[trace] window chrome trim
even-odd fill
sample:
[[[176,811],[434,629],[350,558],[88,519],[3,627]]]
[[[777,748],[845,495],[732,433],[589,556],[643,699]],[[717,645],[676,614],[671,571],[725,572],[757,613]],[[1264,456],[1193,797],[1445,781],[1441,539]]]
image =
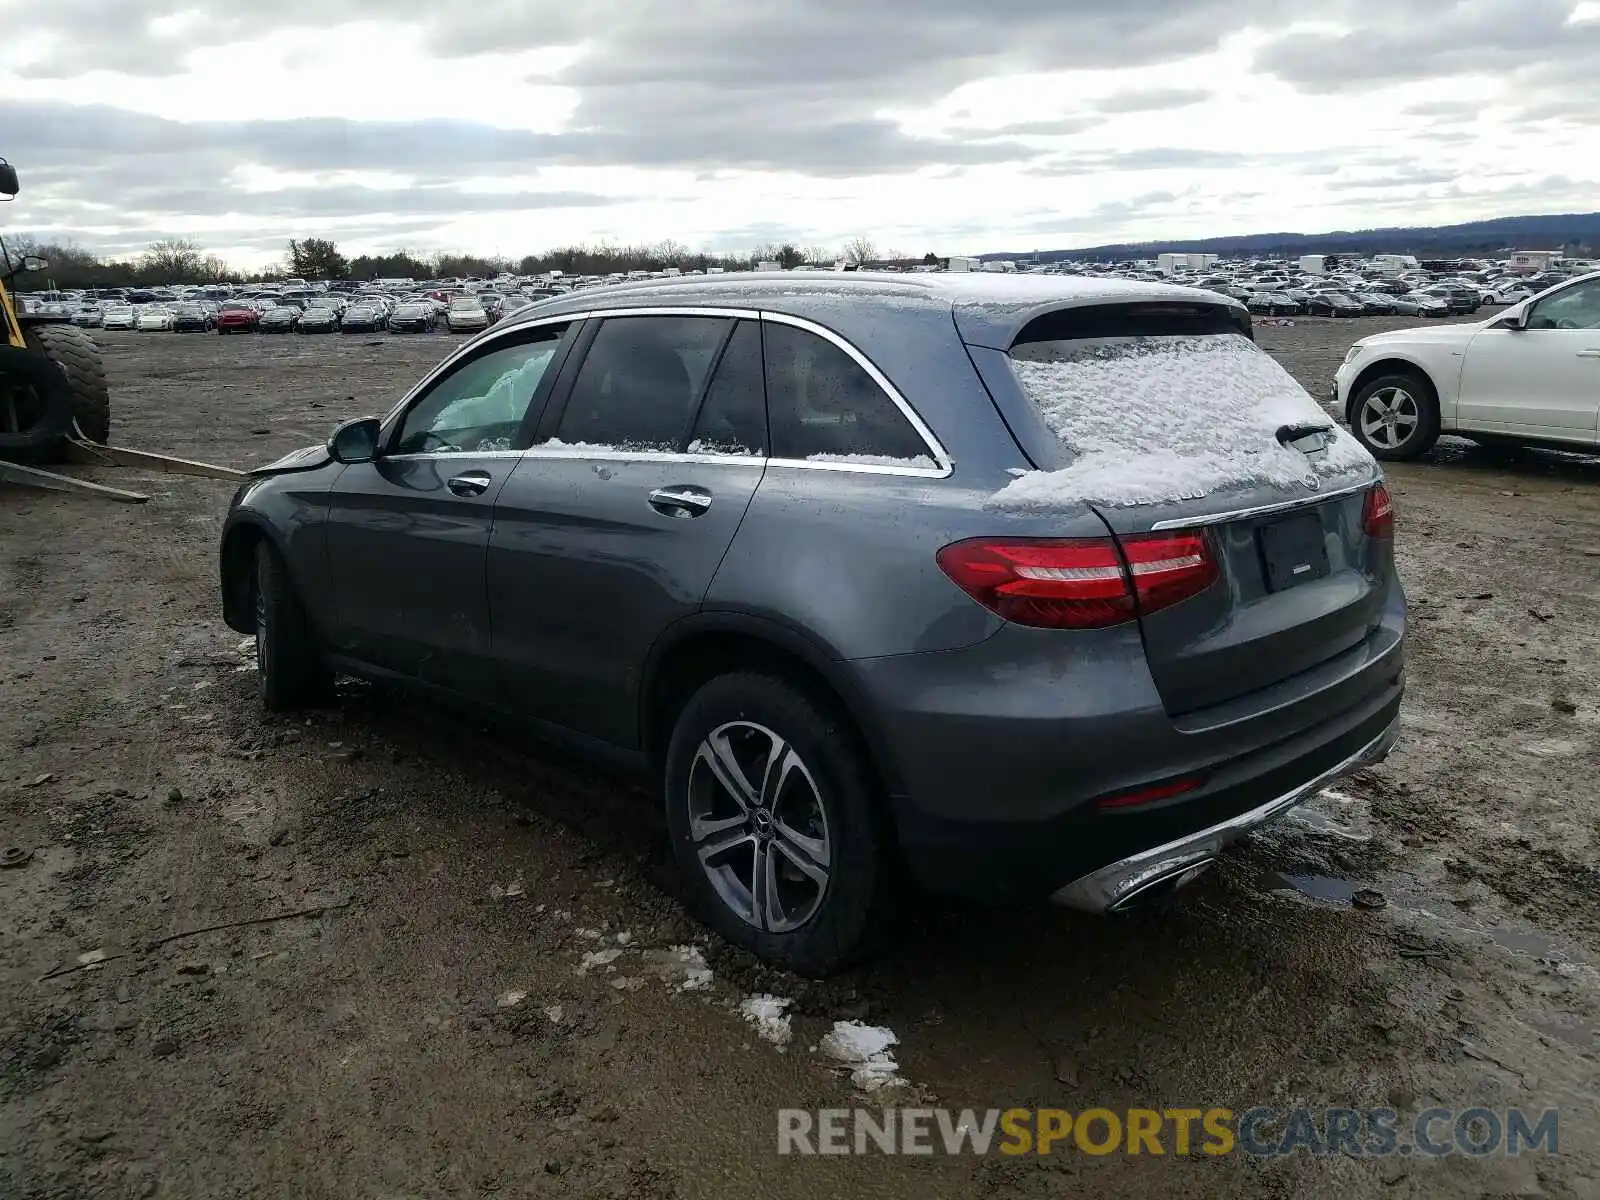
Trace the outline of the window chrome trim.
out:
[[[710,305],[658,306],[584,309],[521,322],[465,342],[418,382],[383,418],[384,434],[414,400],[463,357],[496,343],[551,325],[570,325],[581,321],[633,316],[698,316],[769,321],[805,330],[833,344],[856,362],[881,389],[915,430],[935,465],[926,467],[732,455],[712,455],[654,451],[602,450],[575,451],[564,447],[548,448],[538,445],[522,450],[477,452],[457,451],[383,456],[390,460],[412,461],[463,458],[519,458],[525,456],[564,460],[667,462],[701,465],[736,464],[786,467],[794,469],[922,478],[947,478],[953,473],[953,460],[929,427],[901,393],[863,352],[837,333],[809,319],[772,311]]]
[[[759,314],[762,320],[798,328],[812,333],[831,343],[852,358],[887,395],[921,438],[936,466],[931,468],[786,459],[771,459],[771,464],[811,469],[940,478],[948,477],[953,472],[953,461],[932,431],[901,393],[863,352],[837,333],[809,319],[764,310]]]
[[[553,447],[537,445],[519,453],[526,457],[551,460],[611,462],[664,463],[710,465],[737,465],[766,467],[772,460],[760,455],[711,454],[644,450],[619,450],[605,449],[579,450],[567,446]]]
[[[1273,514],[1309,506],[1368,490],[1381,481],[1381,477],[1375,476],[1368,480],[1321,493],[1286,501],[1217,513],[1170,519],[1156,522],[1151,527],[1151,531],[1161,531],[1202,527],[1242,519]]]
[[[456,451],[414,452],[382,455],[378,461],[387,462],[406,462],[447,461],[465,459],[519,459],[527,452],[520,450],[500,450],[488,451],[454,450]]]

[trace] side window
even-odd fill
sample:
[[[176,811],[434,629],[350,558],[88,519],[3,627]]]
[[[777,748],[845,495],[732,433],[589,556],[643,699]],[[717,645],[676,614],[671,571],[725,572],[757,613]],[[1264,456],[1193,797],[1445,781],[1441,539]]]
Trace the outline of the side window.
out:
[[[1527,327],[1531,329],[1600,329],[1600,280],[1595,280],[1573,286],[1534,304],[1530,310]]]
[[[575,380],[552,443],[644,451],[677,451],[683,443],[713,361],[727,331],[730,319],[715,317],[644,316],[609,318],[600,326]]]
[[[774,322],[764,322],[763,333],[772,456],[782,459],[935,466],[923,441],[892,400],[857,361],[829,341],[806,330]]]
[[[755,320],[740,321],[719,362],[692,432],[687,448],[690,453],[742,456],[764,456],[767,444],[766,413],[762,352],[761,326]]]
[[[465,362],[438,382],[405,413],[393,453],[411,454],[512,449],[536,391],[558,348],[564,328],[557,328],[537,340],[506,346]]]

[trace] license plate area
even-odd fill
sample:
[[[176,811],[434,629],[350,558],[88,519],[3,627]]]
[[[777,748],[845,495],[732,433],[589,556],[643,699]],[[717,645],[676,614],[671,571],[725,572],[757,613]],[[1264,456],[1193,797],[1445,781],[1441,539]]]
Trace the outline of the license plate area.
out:
[[[1265,524],[1257,529],[1257,540],[1267,588],[1273,593],[1329,576],[1330,568],[1322,521],[1318,513],[1306,513]]]

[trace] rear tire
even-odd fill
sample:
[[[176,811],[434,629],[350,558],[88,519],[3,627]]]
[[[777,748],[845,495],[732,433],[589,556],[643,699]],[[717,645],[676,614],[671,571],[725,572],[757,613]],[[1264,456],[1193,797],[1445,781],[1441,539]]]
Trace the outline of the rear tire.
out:
[[[263,541],[257,548],[253,586],[256,633],[256,655],[260,697],[263,708],[270,712],[286,712],[326,704],[333,696],[333,673],[321,656],[311,625],[280,555],[270,543]]]
[[[98,345],[82,329],[66,324],[47,324],[25,327],[25,339],[29,346],[44,354],[63,371],[73,396],[72,414],[82,435],[92,441],[102,444],[108,443],[110,431],[110,397]]]
[[[667,751],[664,784],[667,822],[673,850],[685,874],[692,908],[723,938],[776,965],[813,977],[829,974],[871,953],[889,924],[895,892],[889,832],[875,779],[857,745],[855,730],[833,709],[781,677],[749,672],[716,677],[698,690],[679,715]]]
[[[1351,402],[1348,415],[1351,432],[1376,458],[1386,461],[1407,461],[1416,459],[1433,447],[1440,433],[1440,419],[1436,392],[1429,380],[1415,372],[1396,372],[1372,379],[1359,390]]]

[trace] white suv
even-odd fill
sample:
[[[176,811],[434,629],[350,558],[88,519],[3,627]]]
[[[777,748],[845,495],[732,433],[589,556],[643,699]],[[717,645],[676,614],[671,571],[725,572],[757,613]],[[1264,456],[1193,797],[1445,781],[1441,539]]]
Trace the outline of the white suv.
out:
[[[1480,441],[1594,447],[1600,437],[1600,272],[1560,284],[1485,321],[1403,329],[1374,335],[1355,342],[1336,374],[1334,398],[1356,437],[1379,459],[1406,460],[1427,452],[1441,432],[1463,434]]]

